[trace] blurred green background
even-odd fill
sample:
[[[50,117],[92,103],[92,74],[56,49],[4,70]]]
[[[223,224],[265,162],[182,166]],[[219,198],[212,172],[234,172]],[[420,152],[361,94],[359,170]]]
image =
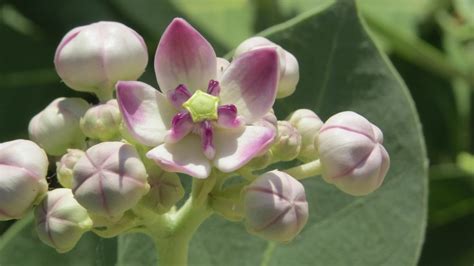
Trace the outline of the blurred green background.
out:
[[[430,168],[428,221],[425,239],[419,265],[472,265],[474,261],[474,144],[474,108],[472,108],[474,83],[474,0],[359,0],[358,6],[377,43],[388,55],[410,90],[420,116],[428,152]],[[67,0],[34,1],[28,0],[0,0],[0,91],[0,142],[18,138],[27,138],[27,126],[30,118],[55,98],[63,96],[80,96],[94,102],[93,96],[69,90],[54,72],[53,59],[56,46],[67,31],[74,27],[101,20],[112,20],[119,21],[133,28],[142,35],[147,42],[151,59],[154,54],[160,35],[173,17],[183,16],[199,29],[213,45],[218,55],[223,56],[243,40],[271,26],[285,21],[309,9],[324,5],[328,0],[209,0],[204,1],[182,0],[157,1],[147,0]],[[151,84],[155,84],[151,63],[143,79]],[[0,231],[6,230],[11,223],[0,223]]]

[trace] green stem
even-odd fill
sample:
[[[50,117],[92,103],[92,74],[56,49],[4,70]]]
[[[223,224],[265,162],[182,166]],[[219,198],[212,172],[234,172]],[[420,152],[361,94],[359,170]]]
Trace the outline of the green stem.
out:
[[[388,40],[395,53],[396,53],[405,59],[449,79],[456,77],[462,78],[471,85],[474,85],[474,77],[469,76],[464,70],[449,60],[443,53],[433,46],[422,40],[415,35],[405,33],[398,28],[396,24],[389,24],[378,18],[369,11],[363,10],[363,13],[365,20],[370,27],[372,29]]]
[[[190,241],[192,237],[201,224],[212,214],[212,211],[207,204],[195,204],[193,198],[189,198],[185,204],[180,209],[171,219],[172,221],[171,230],[167,236],[163,237],[154,237],[154,239],[158,254],[158,259],[159,265],[187,265],[188,251]]]
[[[300,180],[303,179],[319,175],[321,174],[321,164],[319,160],[316,160],[285,170],[284,171],[296,179]]]

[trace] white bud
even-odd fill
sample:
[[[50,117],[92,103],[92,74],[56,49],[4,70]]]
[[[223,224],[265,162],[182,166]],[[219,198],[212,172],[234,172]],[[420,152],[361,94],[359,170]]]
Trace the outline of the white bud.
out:
[[[289,115],[287,119],[298,131],[302,137],[302,143],[300,152],[297,159],[307,162],[317,159],[318,157],[317,142],[315,145],[319,131],[323,124],[320,118],[312,111],[308,109],[299,109]]]
[[[60,253],[64,253],[73,249],[84,233],[92,228],[93,223],[87,212],[74,198],[71,189],[61,188],[50,191],[35,211],[35,216],[36,230],[41,241],[54,248]]]
[[[48,167],[48,161],[46,153],[37,145],[33,142],[28,140],[15,140],[7,142],[0,143],[0,221],[22,218],[26,212],[30,210],[34,203],[46,193],[48,186],[45,176],[46,176]]]
[[[80,119],[89,107],[89,105],[85,100],[78,98],[58,98],[52,102],[43,110],[32,118],[29,124],[28,130],[31,139],[42,147],[48,154],[56,156],[64,154],[68,148],[82,148],[85,144],[85,137],[81,131],[79,125]]]
[[[84,115],[80,122],[80,126],[83,133],[88,137],[94,139],[98,139],[102,141],[106,141],[114,139],[120,137],[120,124],[122,120],[121,114],[118,105],[117,101],[114,99],[104,103],[100,104],[90,108]]]
[[[308,219],[308,206],[303,185],[298,181],[284,172],[275,170],[267,173],[260,176],[247,187],[244,192],[244,205],[246,221],[246,227],[249,232],[271,241],[286,242],[290,241],[302,230]]]
[[[230,64],[231,63],[227,60],[223,58],[218,57],[216,58],[217,62],[217,74],[216,78],[217,80],[221,80],[221,78],[224,72]]]
[[[263,37],[256,36],[248,39],[241,43],[236,49],[234,55],[234,59],[240,55],[244,53],[255,49],[273,47],[277,48],[277,52],[279,57],[280,65],[280,77],[277,94],[277,98],[283,98],[289,96],[294,93],[297,84],[299,80],[299,65],[297,59],[290,53],[278,45]]]
[[[84,151],[76,149],[68,149],[66,154],[63,155],[60,160],[56,163],[57,169],[57,177],[59,182],[62,186],[66,188],[72,188],[73,169],[78,160],[85,154]]]
[[[136,80],[144,71],[148,61],[147,47],[142,38],[139,34],[130,28],[120,23],[103,21],[75,28],[68,32],[59,44],[55,54],[55,66],[59,75],[68,86],[78,91],[95,92],[100,98],[102,94],[111,97],[115,83],[120,80]]]
[[[116,220],[120,219],[124,212],[134,207],[144,194],[148,193],[149,187],[147,180],[147,173],[143,164],[139,157],[138,153],[132,145],[119,142],[103,142],[92,147],[87,150],[85,155],[76,164],[73,170],[73,193],[78,202],[90,212],[97,215],[106,217],[112,220]]]
[[[273,156],[277,158],[282,161],[290,161],[296,158],[300,152],[302,139],[300,134],[295,127],[294,127],[287,121],[278,121],[278,133],[275,142],[271,148]]]
[[[354,196],[366,195],[377,189],[381,185],[388,170],[390,163],[389,155],[382,145],[383,137],[382,133],[379,129],[357,113],[346,111],[337,114],[328,119],[322,127],[320,131],[318,140],[319,150],[323,179],[327,182],[333,184],[343,191]]]

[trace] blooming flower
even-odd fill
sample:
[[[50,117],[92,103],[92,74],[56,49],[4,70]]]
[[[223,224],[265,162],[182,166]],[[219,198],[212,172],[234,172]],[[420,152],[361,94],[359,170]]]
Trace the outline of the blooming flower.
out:
[[[232,172],[241,167],[253,158],[268,149],[276,134],[274,129],[252,125],[270,111],[275,101],[279,77],[279,60],[276,48],[270,47],[249,51],[239,56],[226,68],[226,62],[216,56],[212,47],[202,35],[183,19],[178,18],[173,20],[162,36],[155,55],[155,72],[161,92],[144,83],[135,81],[121,81],[117,83],[117,97],[126,127],[136,140],[147,146],[156,146],[147,153],[147,157],[153,160],[166,171],[186,173],[197,178],[205,178],[209,176],[212,166],[224,172]]]

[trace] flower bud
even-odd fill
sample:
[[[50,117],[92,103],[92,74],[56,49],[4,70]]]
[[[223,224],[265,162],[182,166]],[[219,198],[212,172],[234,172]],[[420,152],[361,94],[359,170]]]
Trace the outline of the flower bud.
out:
[[[96,215],[104,216],[111,220],[116,220],[120,219],[124,212],[135,206],[142,196],[148,192],[149,188],[147,181],[147,174],[145,168],[134,147],[131,145],[120,142],[103,142],[88,149],[85,154],[76,164],[73,170],[73,193],[78,202],[90,212]]]
[[[33,204],[47,192],[48,186],[45,176],[46,176],[48,167],[48,161],[46,153],[37,145],[33,142],[28,140],[15,140],[7,142],[0,143],[0,221],[22,218],[27,211],[29,211]]]
[[[122,120],[121,114],[118,105],[117,101],[114,99],[102,104],[97,105],[89,109],[84,115],[80,122],[80,126],[83,133],[88,137],[94,139],[98,139],[102,141],[106,141],[111,140],[120,136],[120,124]]]
[[[271,149],[274,156],[282,161],[290,161],[296,158],[300,152],[301,146],[302,138],[296,128],[291,125],[288,121],[278,121],[278,134],[276,140]]]
[[[255,49],[273,47],[277,48],[280,64],[280,78],[277,93],[277,98],[283,98],[289,96],[294,93],[297,84],[299,80],[299,67],[297,59],[290,53],[278,45],[263,37],[259,37],[250,38],[241,43],[235,50],[234,59],[240,55],[244,53]]]
[[[381,185],[388,170],[390,162],[389,155],[382,145],[383,139],[382,132],[374,125],[357,113],[346,111],[332,116],[322,127],[319,134],[318,141],[319,150],[323,179],[327,182],[333,184],[346,193],[356,196],[365,195],[370,193],[375,190]]]
[[[298,181],[284,172],[276,170],[265,173],[260,176],[245,189],[244,194],[244,205],[246,221],[246,227],[248,231],[265,239],[271,241],[286,242],[290,241],[302,230],[308,219],[308,206],[303,185]]]
[[[161,169],[155,173],[149,172],[148,182],[150,186],[150,191],[142,198],[141,203],[148,208],[160,214],[163,214],[170,210],[170,208],[176,204],[184,195],[184,189],[182,185],[178,175],[174,173],[166,172]]]
[[[66,154],[64,154],[60,160],[56,163],[57,171],[57,177],[59,182],[63,187],[67,188],[71,188],[72,186],[73,169],[78,160],[85,154],[84,151],[76,149],[68,149]]]
[[[48,154],[56,156],[64,154],[68,148],[82,148],[85,144],[85,137],[80,130],[79,123],[80,119],[90,105],[85,100],[78,98],[58,98],[52,102],[43,110],[31,119],[28,129],[31,140],[39,144]]]
[[[295,127],[302,137],[302,143],[300,152],[297,159],[307,162],[317,159],[318,155],[317,144],[315,145],[319,131],[323,123],[319,117],[312,111],[308,109],[299,109],[292,113],[287,119],[291,124]]]
[[[35,214],[36,230],[41,241],[47,245],[53,247],[60,253],[64,253],[73,249],[84,233],[92,228],[93,223],[87,212],[74,198],[71,190],[66,188],[60,188],[48,192],[47,196],[43,199],[41,203],[35,210]]]
[[[96,93],[99,97],[104,96],[111,97],[115,83],[120,80],[136,80],[144,71],[148,61],[148,57],[147,48],[141,36],[130,28],[120,23],[103,21],[75,28],[68,32],[59,44],[55,54],[54,61],[57,73],[70,88],[79,91],[92,92]]]

